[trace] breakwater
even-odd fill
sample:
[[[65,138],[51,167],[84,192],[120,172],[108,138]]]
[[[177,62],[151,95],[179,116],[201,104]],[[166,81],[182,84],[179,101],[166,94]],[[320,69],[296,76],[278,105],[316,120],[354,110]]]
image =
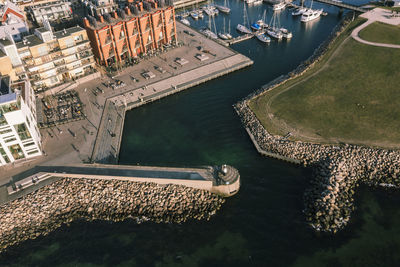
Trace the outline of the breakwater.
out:
[[[354,209],[353,197],[357,186],[361,183],[373,186],[400,187],[400,151],[387,149],[373,148],[355,145],[325,145],[313,143],[289,140],[284,137],[270,134],[262,125],[248,105],[250,100],[267,91],[275,88],[289,80],[302,75],[324,56],[331,46],[332,42],[344,31],[349,23],[347,18],[334,30],[328,40],[319,47],[310,58],[289,74],[280,77],[250,95],[235,105],[235,109],[244,125],[251,134],[252,140],[260,153],[277,158],[295,161],[312,170],[312,176],[309,187],[304,194],[305,207],[304,212],[308,223],[316,230],[334,233],[341,229],[349,222],[351,214]]]
[[[34,192],[2,205],[0,209],[0,253],[8,247],[28,239],[33,239],[47,234],[63,225],[79,219],[90,221],[96,220],[119,221],[130,219],[140,222],[149,220],[158,223],[164,223],[168,222],[181,223],[190,220],[208,220],[221,206],[224,201],[222,197],[206,191],[179,185],[159,185],[155,183],[146,183],[117,180],[63,178]]]

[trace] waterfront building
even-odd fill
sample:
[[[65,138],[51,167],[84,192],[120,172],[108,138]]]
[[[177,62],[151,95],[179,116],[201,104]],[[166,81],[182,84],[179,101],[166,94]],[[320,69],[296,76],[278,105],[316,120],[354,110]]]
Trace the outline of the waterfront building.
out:
[[[0,3],[0,24],[1,22],[0,31],[0,39],[4,39],[7,35],[11,35],[13,39],[17,41],[21,40],[22,36],[23,35],[28,33],[28,26],[27,26],[24,13],[20,10],[18,6],[11,2]]]
[[[70,6],[70,2],[63,0],[57,0],[53,1],[48,1],[41,3],[33,4],[27,7],[27,12],[31,19],[39,25],[42,25],[45,20],[51,21],[50,22],[63,19],[68,19],[72,18],[72,11]]]
[[[28,80],[20,81],[13,83],[11,81],[10,76],[0,76],[0,166],[13,162],[17,160],[25,159],[41,155],[41,148],[40,133],[37,127],[36,118],[36,107],[35,96]]]
[[[25,36],[22,41],[16,43],[12,40],[8,39],[0,40],[0,49],[9,57],[15,72],[19,79],[29,78],[35,92],[40,92],[48,89],[79,78],[95,72],[95,63],[86,31],[82,28],[77,26],[54,32],[47,21],[44,22],[45,26],[34,30],[34,34]]]
[[[101,65],[110,66],[117,62],[122,62],[127,59],[135,58],[141,55],[145,55],[152,51],[159,49],[163,49],[163,47],[176,42],[176,31],[175,12],[173,6],[166,6],[163,1],[158,2],[150,1],[138,2],[122,9],[115,11],[110,14],[104,14],[98,17],[98,20],[92,17],[84,18],[84,25],[87,31],[96,61]]]

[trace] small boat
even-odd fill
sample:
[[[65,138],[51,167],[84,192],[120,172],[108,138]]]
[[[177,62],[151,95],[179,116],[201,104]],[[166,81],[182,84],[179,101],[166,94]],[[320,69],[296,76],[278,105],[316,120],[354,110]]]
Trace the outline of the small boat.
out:
[[[244,1],[248,4],[253,4],[256,0],[246,0]]]
[[[252,30],[256,31],[260,31],[258,30],[262,29],[261,25],[260,25],[257,23],[252,23],[254,24],[250,24],[252,25],[250,26]]]
[[[289,31],[285,28],[281,28],[279,29],[282,34],[283,38],[287,39],[291,39],[293,36],[292,32]]]
[[[245,25],[238,24],[236,28],[239,32],[246,34],[252,33],[251,30],[244,26]]]
[[[229,40],[230,38],[224,33],[220,32],[219,34],[218,32],[218,37],[223,40]]]
[[[199,15],[198,15],[197,11],[192,11],[190,14],[193,19],[195,20],[199,19]]]
[[[264,35],[266,34],[260,33],[258,34],[256,34],[257,39],[261,41],[262,42],[266,43],[270,43],[271,41],[271,39],[267,36]]]
[[[318,10],[308,9],[307,11],[302,14],[301,19],[302,22],[308,22],[319,18],[321,15],[323,11],[323,9]]]
[[[228,6],[227,4],[227,0],[225,0],[224,5],[215,5],[216,8],[223,13],[228,14],[229,14],[231,10]]]
[[[297,16],[302,15],[306,10],[307,12],[307,8],[303,7],[301,7],[292,12],[292,16]]]
[[[272,37],[278,40],[281,40],[283,37],[282,33],[277,29],[275,28],[271,28],[267,29],[267,34]]]
[[[263,0],[256,0],[253,2],[253,6],[254,5],[262,4],[263,2]]]
[[[181,22],[186,25],[189,26],[190,26],[190,23],[188,19],[183,18],[179,20],[181,21],[179,22]]]
[[[284,9],[286,7],[286,3],[284,2],[278,2],[280,3],[273,4],[273,11],[278,11]]]
[[[204,29],[199,31],[201,32],[207,37],[213,39],[218,39],[217,33],[216,35],[215,33],[208,29]]]

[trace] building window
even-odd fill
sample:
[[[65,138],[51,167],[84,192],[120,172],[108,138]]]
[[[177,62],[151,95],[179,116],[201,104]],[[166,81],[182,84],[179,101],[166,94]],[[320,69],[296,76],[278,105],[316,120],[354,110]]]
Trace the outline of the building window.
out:
[[[23,152],[19,144],[16,144],[8,147],[10,152],[11,152],[12,155],[15,160],[22,159],[25,157]]]
[[[0,135],[5,134],[13,131],[10,129],[6,129],[1,131],[0,130]]]
[[[21,140],[25,140],[31,138],[31,136],[28,129],[27,128],[25,124],[26,123],[22,123],[20,124],[14,125],[14,127],[18,134]]]
[[[38,150],[34,150],[27,153],[29,155],[35,154],[39,152]]]
[[[5,140],[5,143],[7,143],[17,140],[15,139],[17,138],[13,137],[10,139]]]
[[[1,155],[7,164],[8,162],[9,164],[10,160],[5,151],[1,145],[0,143],[0,155]]]
[[[28,147],[36,144],[34,142],[30,142],[22,145],[25,147]]]

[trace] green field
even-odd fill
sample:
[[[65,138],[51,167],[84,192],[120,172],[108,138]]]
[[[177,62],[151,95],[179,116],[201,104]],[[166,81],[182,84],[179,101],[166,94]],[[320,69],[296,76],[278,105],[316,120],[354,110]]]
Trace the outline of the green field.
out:
[[[359,43],[347,36],[361,22],[358,20],[349,26],[348,30],[338,38],[323,60],[301,77],[292,80],[252,100],[250,106],[267,130],[272,133],[284,135],[291,131],[293,139],[329,143],[342,142],[390,147],[399,147],[400,141],[400,50],[370,46]]]
[[[382,43],[392,44],[396,44],[400,45],[400,27],[392,25],[385,24],[380,22],[374,22],[368,26],[359,33],[359,37],[367,41]]]

